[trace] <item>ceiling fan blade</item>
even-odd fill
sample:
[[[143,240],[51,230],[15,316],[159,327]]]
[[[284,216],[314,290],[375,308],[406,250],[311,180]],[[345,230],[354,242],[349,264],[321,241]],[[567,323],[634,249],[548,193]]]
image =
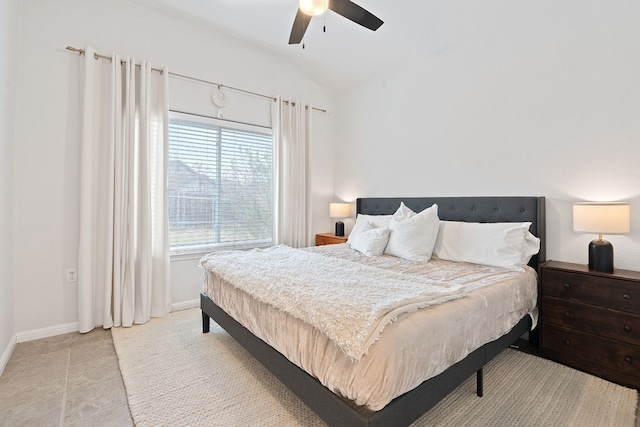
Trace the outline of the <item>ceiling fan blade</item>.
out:
[[[299,8],[292,27],[292,28],[289,40],[289,44],[298,44],[301,42],[304,35],[310,22],[311,17],[302,12]]]
[[[329,0],[328,8],[339,14],[360,25],[375,31],[384,23],[384,22],[366,10],[349,0]]]

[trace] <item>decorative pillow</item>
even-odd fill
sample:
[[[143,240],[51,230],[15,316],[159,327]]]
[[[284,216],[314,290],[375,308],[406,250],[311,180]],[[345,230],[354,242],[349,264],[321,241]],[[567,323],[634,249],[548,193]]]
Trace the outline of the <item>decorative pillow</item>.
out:
[[[532,256],[539,252],[540,240],[529,232],[530,222],[496,223],[475,223],[451,221],[441,221],[437,240],[432,254],[441,259],[472,263],[503,268],[514,271],[523,271],[523,267],[527,264]]]
[[[371,223],[367,223],[359,233],[359,236],[351,246],[351,248],[360,252],[367,256],[378,256],[382,255],[389,239],[389,228],[375,228]]]
[[[400,206],[392,216],[392,219],[402,220],[404,218],[409,218],[415,216],[416,214],[414,211],[409,208],[402,202],[401,202]]]
[[[388,243],[384,253],[390,255],[413,261],[427,261],[431,258],[434,245],[438,234],[439,226],[439,219],[437,213],[438,206],[435,204],[419,213],[416,214],[402,203],[400,207],[393,216],[389,225],[390,234]]]
[[[357,247],[359,245],[358,240],[361,232],[369,229],[367,225],[372,225],[372,228],[388,228],[392,215],[370,215],[358,214],[356,221],[352,230],[348,237],[347,241],[353,249],[354,243]]]

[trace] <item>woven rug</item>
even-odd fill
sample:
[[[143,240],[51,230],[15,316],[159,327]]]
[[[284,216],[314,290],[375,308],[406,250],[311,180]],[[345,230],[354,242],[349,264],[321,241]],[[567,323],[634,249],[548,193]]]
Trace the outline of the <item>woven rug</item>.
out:
[[[198,308],[173,313],[167,317],[129,328],[113,328],[112,334],[134,422],[138,426],[318,426],[325,425],[319,418],[212,320],[210,334],[201,333],[201,313]],[[485,367],[485,396],[479,399],[475,394],[475,375],[468,380],[417,421],[413,426],[635,426],[638,392],[537,357],[507,349]]]

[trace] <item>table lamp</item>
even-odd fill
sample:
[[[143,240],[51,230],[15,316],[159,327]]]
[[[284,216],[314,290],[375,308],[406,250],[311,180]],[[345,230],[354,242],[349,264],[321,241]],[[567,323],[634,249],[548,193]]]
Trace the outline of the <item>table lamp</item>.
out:
[[[602,234],[625,234],[630,232],[630,208],[629,203],[623,202],[580,202],[573,204],[573,231],[579,233],[591,233],[598,234],[599,238],[590,242],[589,247],[589,269],[602,272],[613,272],[613,248],[610,242],[603,240]]]
[[[331,218],[345,218],[350,217],[351,213],[351,203],[330,203],[329,211]],[[335,236],[344,236],[344,223],[340,220],[338,220],[335,225]]]

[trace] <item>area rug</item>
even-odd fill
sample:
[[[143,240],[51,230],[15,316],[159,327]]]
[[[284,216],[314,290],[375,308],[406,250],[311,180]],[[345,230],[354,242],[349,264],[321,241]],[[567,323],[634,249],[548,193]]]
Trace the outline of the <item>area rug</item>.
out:
[[[212,320],[210,333],[204,335],[201,330],[201,313],[198,308],[173,313],[165,318],[153,319],[146,324],[127,328],[113,328],[112,333],[133,419],[138,426],[323,426],[322,420],[284,386]],[[412,425],[419,426],[635,426],[637,392],[538,357],[507,348],[485,367],[485,396],[479,399],[475,394],[475,375],[468,380]]]

